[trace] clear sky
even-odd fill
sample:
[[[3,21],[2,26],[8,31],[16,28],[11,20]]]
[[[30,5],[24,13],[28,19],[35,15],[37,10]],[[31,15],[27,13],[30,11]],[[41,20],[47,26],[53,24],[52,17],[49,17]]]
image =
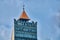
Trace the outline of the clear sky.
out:
[[[38,40],[60,40],[60,11],[59,13],[60,7],[60,0],[0,0],[0,40],[11,40],[11,34],[13,27],[14,22],[13,22],[15,17],[15,19],[18,19],[22,11],[23,2],[25,5],[25,10],[27,14],[31,20],[32,21],[37,21],[38,23],[37,27],[38,29],[37,33],[38,31]]]

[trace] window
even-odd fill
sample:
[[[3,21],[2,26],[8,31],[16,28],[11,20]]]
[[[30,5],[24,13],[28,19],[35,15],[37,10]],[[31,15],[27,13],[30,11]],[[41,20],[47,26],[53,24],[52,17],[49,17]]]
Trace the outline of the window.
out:
[[[32,32],[36,32],[36,30],[32,29]]]
[[[26,28],[24,28],[23,31],[28,31],[28,29]]]

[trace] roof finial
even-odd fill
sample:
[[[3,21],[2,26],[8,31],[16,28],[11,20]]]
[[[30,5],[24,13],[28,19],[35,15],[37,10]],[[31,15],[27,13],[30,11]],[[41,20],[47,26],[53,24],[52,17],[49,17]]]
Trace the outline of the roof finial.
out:
[[[25,5],[23,3],[23,12],[24,10]]]

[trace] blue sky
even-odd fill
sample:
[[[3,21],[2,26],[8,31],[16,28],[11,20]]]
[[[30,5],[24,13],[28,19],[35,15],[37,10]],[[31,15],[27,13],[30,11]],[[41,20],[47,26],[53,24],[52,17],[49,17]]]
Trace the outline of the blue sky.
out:
[[[11,40],[11,34],[13,26],[14,22],[13,24],[14,18],[17,19],[18,19],[22,11],[23,1],[25,5],[25,10],[27,14],[31,20],[32,21],[37,21],[38,22],[38,26],[37,24],[38,32],[37,30],[38,34],[38,40],[60,40],[60,26],[59,28],[60,22],[60,11],[59,13],[60,7],[60,0],[0,0],[0,40]]]

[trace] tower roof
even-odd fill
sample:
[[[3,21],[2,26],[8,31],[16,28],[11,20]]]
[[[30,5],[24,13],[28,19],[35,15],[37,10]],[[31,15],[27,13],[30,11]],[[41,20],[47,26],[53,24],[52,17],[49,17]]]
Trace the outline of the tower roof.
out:
[[[29,18],[26,13],[27,12],[23,11],[20,17],[20,19],[29,19]]]
[[[19,19],[22,19],[29,20],[29,18],[26,13],[24,9],[24,4],[23,7],[23,11]]]

